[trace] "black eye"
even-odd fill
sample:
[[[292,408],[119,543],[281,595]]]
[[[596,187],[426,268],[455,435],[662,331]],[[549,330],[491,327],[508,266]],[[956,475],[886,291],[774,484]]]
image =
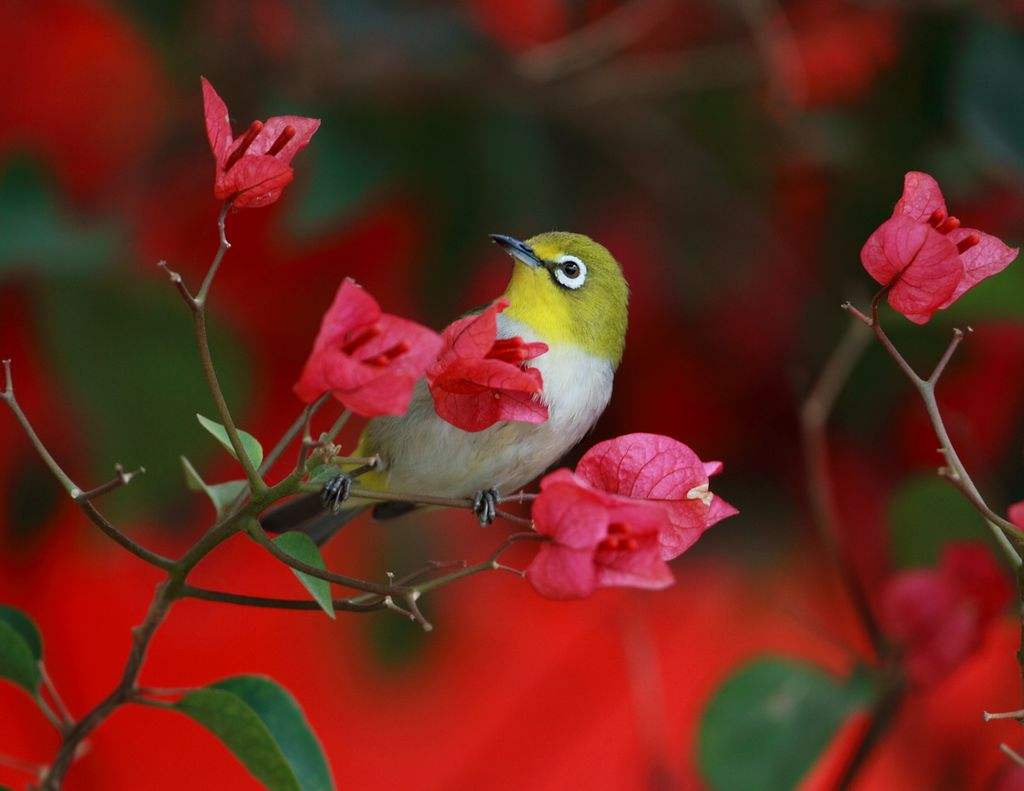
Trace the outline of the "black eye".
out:
[[[563,272],[571,279],[578,277],[580,270],[579,265],[573,261],[567,261],[561,267]]]

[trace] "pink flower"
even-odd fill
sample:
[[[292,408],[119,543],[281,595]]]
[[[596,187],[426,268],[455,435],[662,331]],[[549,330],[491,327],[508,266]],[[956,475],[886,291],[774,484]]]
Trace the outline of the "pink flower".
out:
[[[480,431],[500,421],[542,423],[548,419],[548,407],[540,400],[543,384],[541,372],[524,364],[549,350],[547,345],[539,342],[528,343],[519,337],[497,339],[497,315],[510,304],[504,299],[495,302],[480,314],[459,319],[443,330],[444,348],[427,372],[427,378],[437,414],[451,424],[466,431]]]
[[[954,544],[945,549],[938,569],[919,569],[902,572],[888,582],[882,593],[880,618],[886,633],[901,647],[907,675],[912,682],[921,685],[935,684],[960,666],[980,645],[988,627],[1010,600],[1012,591],[1009,582],[988,551],[984,547],[967,544]]]
[[[665,511],[657,506],[614,496],[593,488],[565,468],[547,475],[541,482],[541,492],[533,504],[532,515],[536,531],[551,538],[543,544],[526,570],[527,579],[542,596],[555,599],[585,598],[601,587],[622,586],[657,589],[672,585],[673,577],[661,554],[659,534],[666,521]]]
[[[205,123],[210,146],[216,161],[214,194],[221,201],[231,200],[234,207],[243,208],[269,205],[278,199],[285,186],[292,181],[293,173],[290,163],[296,153],[307,145],[321,123],[318,119],[290,116],[272,117],[264,123],[255,120],[240,138],[233,138],[227,107],[210,83],[202,77]]]
[[[310,356],[294,389],[298,397],[309,404],[328,391],[350,410],[368,417],[385,414],[403,414],[408,407],[415,385],[442,347],[441,337],[435,332],[416,323],[382,312],[373,297],[351,279],[346,277],[339,288],[332,304],[324,316]]]
[[[686,445],[669,437],[653,434],[635,433],[599,443],[587,451],[576,467],[576,474],[592,486],[615,495],[657,503],[666,510],[668,523],[659,535],[663,558],[672,559],[683,553],[708,529],[719,521],[738,513],[737,509],[709,491],[709,477],[722,471],[722,462],[704,462]]]
[[[980,281],[1005,269],[1017,257],[1018,250],[1007,246],[997,238],[969,228],[961,228],[959,219],[949,215],[941,192],[935,179],[925,173],[910,172],[905,175],[903,194],[894,209],[893,215],[870,236],[861,251],[862,265],[876,281],[889,288],[888,301],[893,308],[915,323],[924,324],[938,310],[947,307]]]
[[[1008,517],[1010,522],[1024,530],[1024,501],[1021,501],[1010,506],[1008,510]]]

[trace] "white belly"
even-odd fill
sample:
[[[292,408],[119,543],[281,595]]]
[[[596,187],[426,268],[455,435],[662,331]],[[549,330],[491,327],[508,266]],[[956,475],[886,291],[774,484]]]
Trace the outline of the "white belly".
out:
[[[469,496],[491,486],[508,493],[526,484],[546,470],[582,439],[605,409],[610,398],[614,372],[611,362],[590,355],[573,345],[552,346],[547,353],[528,363],[541,371],[544,383],[543,398],[549,409],[549,419],[541,424],[502,422],[480,432],[465,432],[438,418],[424,380],[419,383],[409,410],[404,416],[377,418],[370,422],[367,432],[370,447],[383,458],[389,490],[455,497]],[[499,314],[499,337],[521,336],[528,341],[541,340],[528,327]]]

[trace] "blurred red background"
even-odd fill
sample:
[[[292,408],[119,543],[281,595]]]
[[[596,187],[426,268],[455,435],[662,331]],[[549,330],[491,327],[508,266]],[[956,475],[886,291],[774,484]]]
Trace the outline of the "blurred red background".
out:
[[[211,162],[202,127],[199,74],[215,82],[240,123],[288,111],[325,120],[281,203],[230,218],[231,251],[213,292],[214,352],[239,423],[263,439],[275,438],[300,410],[291,392],[322,313],[344,275],[364,283],[387,310],[437,325],[502,290],[509,264],[486,234],[529,235],[556,227],[589,233],[616,253],[633,288],[630,333],[613,400],[591,441],[634,430],[669,434],[727,465],[715,487],[741,510],[674,565],[679,585],[659,594],[607,590],[582,603],[545,602],[511,576],[477,576],[428,600],[431,635],[389,614],[275,614],[191,601],[178,604],[155,642],[141,679],[156,687],[190,686],[240,672],[270,673],[294,693],[320,736],[340,788],[701,788],[694,735],[707,700],[738,662],[771,650],[846,673],[866,648],[848,603],[809,523],[799,447],[798,406],[847,320],[838,303],[869,293],[856,256],[865,237],[890,211],[906,169],[935,173],[963,220],[1019,243],[1022,227],[1024,17],[1016,4],[912,3],[553,0],[406,3],[363,0],[150,3],[6,0],[0,13],[0,356],[13,358],[19,401],[76,481],[106,481],[114,462],[147,466],[148,475],[103,503],[140,542],[179,553],[209,522],[208,506],[183,488],[177,456],[186,454],[215,480],[234,473],[191,417],[211,410],[181,304],[154,263],[164,259],[195,283],[217,245]],[[43,630],[48,667],[74,714],[86,712],[115,682],[158,575],[101,537],[53,483],[13,421],[0,415],[0,600],[30,612]],[[986,539],[980,520],[934,475],[935,443],[919,405],[884,354],[870,348],[838,406],[833,433],[835,472],[847,547],[873,598],[893,570],[932,563],[949,539]],[[1018,264],[921,330],[894,318],[892,334],[913,360],[930,361],[944,346],[952,321],[970,321],[976,331],[948,374],[941,395],[951,432],[993,504],[1020,500],[1024,281]],[[992,628],[979,652],[939,686],[913,695],[859,780],[862,788],[984,788],[1011,781],[997,743],[1015,738],[1014,726],[980,725],[980,710],[1016,707],[1015,627],[1009,616]],[[256,788],[255,780],[199,726],[171,713],[127,706],[97,732],[67,780],[69,789]],[[357,522],[326,553],[332,567],[377,578],[426,558],[484,558],[500,535],[454,513],[386,525]],[[197,581],[256,594],[300,595],[293,575],[238,538],[199,567]],[[23,692],[0,684],[0,752],[45,763],[57,740]],[[25,777],[0,767],[0,783],[24,783]],[[856,735],[847,730],[826,761]]]

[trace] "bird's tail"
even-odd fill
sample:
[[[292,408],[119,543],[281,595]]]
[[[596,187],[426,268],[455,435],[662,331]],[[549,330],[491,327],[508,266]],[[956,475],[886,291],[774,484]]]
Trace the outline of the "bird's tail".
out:
[[[337,533],[342,527],[369,507],[369,503],[356,503],[336,513],[330,510],[325,510],[319,493],[313,492],[295,498],[264,513],[260,521],[266,531],[276,533],[298,531],[309,535],[317,545],[321,546]]]

